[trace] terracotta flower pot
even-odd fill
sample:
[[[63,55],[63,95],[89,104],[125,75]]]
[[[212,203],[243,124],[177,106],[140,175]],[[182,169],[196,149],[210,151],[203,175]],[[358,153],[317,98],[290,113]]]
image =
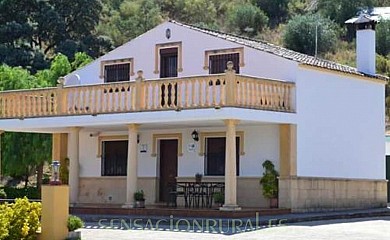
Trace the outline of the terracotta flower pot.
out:
[[[270,201],[270,208],[278,208],[278,198],[271,198]]]

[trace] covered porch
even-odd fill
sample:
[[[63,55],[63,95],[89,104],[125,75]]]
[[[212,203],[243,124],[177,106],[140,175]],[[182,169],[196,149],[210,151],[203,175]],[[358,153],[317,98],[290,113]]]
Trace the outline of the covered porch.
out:
[[[97,205],[130,208],[134,207],[134,191],[144,190],[147,207],[176,207],[169,204],[170,183],[174,182],[185,183],[196,183],[195,174],[200,173],[204,175],[202,179],[202,183],[221,183],[223,187],[224,203],[221,207],[212,201],[211,205],[186,206],[190,209],[199,209],[206,208],[232,211],[250,208],[269,208],[269,201],[262,196],[261,188],[259,181],[262,175],[261,163],[267,159],[273,161],[282,176],[291,176],[296,170],[295,147],[296,129],[295,124],[283,124],[231,119],[226,120],[209,120],[181,122],[167,122],[106,126],[92,126],[80,128],[72,128],[69,133],[54,133],[53,138],[53,159],[64,159],[69,156],[70,161],[69,183],[71,187],[71,203],[75,206],[89,206]],[[182,209],[186,207],[184,196],[179,196],[177,200],[177,208]],[[114,151],[121,159],[113,159],[110,151]],[[195,130],[199,136],[197,141],[192,137]],[[289,199],[280,199],[281,207],[288,207],[282,204]],[[109,158],[117,163],[126,165],[112,165],[112,161],[108,163]],[[287,196],[280,193],[279,196]]]

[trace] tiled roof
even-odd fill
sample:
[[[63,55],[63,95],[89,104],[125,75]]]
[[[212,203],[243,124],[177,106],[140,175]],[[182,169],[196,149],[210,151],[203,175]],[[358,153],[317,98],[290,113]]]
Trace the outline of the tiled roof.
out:
[[[312,66],[336,71],[360,76],[380,79],[383,80],[388,80],[388,78],[382,75],[370,75],[360,72],[355,68],[319,58],[294,51],[286,48],[262,41],[254,39],[242,37],[213,30],[197,27],[190,25],[185,24],[172,20],[169,21],[173,23],[182,26],[204,33],[239,44],[272,54],[300,63],[304,65]]]

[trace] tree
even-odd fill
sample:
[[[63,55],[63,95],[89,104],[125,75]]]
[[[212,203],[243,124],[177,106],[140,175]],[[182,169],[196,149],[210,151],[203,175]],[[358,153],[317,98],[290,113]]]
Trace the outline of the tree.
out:
[[[79,52],[75,54],[73,63],[69,61],[68,57],[62,54],[57,54],[54,58],[49,69],[42,70],[37,72],[35,76],[40,82],[45,81],[52,86],[56,86],[58,79],[79,68],[84,66],[92,61],[93,59],[85,53]]]
[[[28,183],[28,178],[35,173],[38,169],[43,167],[43,163],[49,161],[51,158],[51,135],[47,134],[27,133],[16,133],[6,132],[3,137],[3,161],[4,173],[18,179],[24,180],[26,188]],[[42,176],[37,178],[41,181]]]
[[[35,171],[39,169],[38,167],[42,168],[44,162],[50,160],[51,148],[51,136],[46,134],[24,133],[12,133],[8,132],[4,134],[2,144],[2,154],[4,173],[9,175],[17,179],[24,180],[26,187],[28,182],[28,177],[32,175]],[[4,65],[0,67],[0,90],[23,89],[48,86],[48,83],[31,75],[29,71],[20,67],[11,67]]]
[[[10,66],[19,66],[30,69],[33,74],[39,70],[45,69],[49,66],[50,60],[56,52],[62,52],[72,60],[75,53],[82,51],[88,53],[90,56],[97,57],[104,53],[112,48],[111,41],[105,37],[97,35],[95,28],[100,19],[100,14],[102,7],[100,0],[49,0],[45,1],[37,0],[0,0],[0,64],[4,63]]]
[[[270,19],[270,23],[272,27],[274,27],[278,24],[282,22],[287,18],[288,10],[288,0],[254,0],[255,4],[265,12]]]
[[[2,154],[4,173],[9,175],[17,179],[24,180],[27,187],[29,177],[37,171],[37,186],[40,188],[43,170],[43,164],[51,159],[51,134],[23,133],[18,133],[6,132],[2,140]],[[23,89],[52,86],[55,85],[58,78],[67,74],[72,71],[85,65],[92,61],[91,57],[84,53],[76,53],[75,59],[71,64],[65,55],[59,53],[52,62],[50,69],[38,71],[34,76],[27,70],[20,67],[12,67],[4,65],[0,66],[0,91],[6,90]]]
[[[112,39],[115,46],[118,46],[138,36],[154,27],[159,24],[162,20],[160,9],[158,5],[152,0],[124,0],[120,5],[119,10],[112,10],[109,17],[99,24],[98,29],[99,34],[108,36]]]
[[[390,52],[390,20],[382,20],[384,21],[380,21],[379,23],[376,27],[376,49],[377,53],[382,55],[385,56],[389,54]]]
[[[311,55],[315,55],[315,49],[316,29],[317,27],[318,46],[317,50],[319,54],[327,52],[333,50],[334,47],[337,40],[338,35],[335,24],[330,20],[328,18],[324,18],[317,14],[312,14],[308,15],[297,16],[291,19],[287,24],[283,37],[284,44],[287,48],[303,53]]]
[[[259,32],[266,26],[268,22],[268,18],[262,10],[250,4],[245,4],[243,5],[238,5],[234,7],[229,15],[229,21],[231,29],[238,29],[239,34],[245,34],[252,37],[256,35]]]
[[[49,86],[47,82],[41,79],[38,79],[32,75],[31,75],[29,71],[20,67],[12,67],[5,65],[1,65],[0,68],[0,91],[12,90],[19,89],[26,89],[33,88]]]
[[[373,0],[318,0],[318,9],[320,13],[324,16],[329,18],[334,21],[341,26],[344,26],[344,22],[350,18],[356,16],[358,11],[371,8],[374,4]]]

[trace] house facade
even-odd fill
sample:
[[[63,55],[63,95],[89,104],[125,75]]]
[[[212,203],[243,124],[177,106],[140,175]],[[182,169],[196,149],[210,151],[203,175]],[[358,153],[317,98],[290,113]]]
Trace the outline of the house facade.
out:
[[[33,90],[0,92],[0,130],[5,131],[53,133],[53,158],[65,164],[65,158],[69,158],[70,203],[75,204],[110,204],[114,206],[133,207],[133,193],[139,189],[144,190],[147,206],[167,201],[167,184],[172,181],[183,182],[194,181],[196,173],[204,174],[203,181],[224,182],[225,203],[221,210],[238,210],[242,207],[269,207],[269,201],[263,197],[259,181],[263,173],[261,165],[265,160],[271,160],[279,172],[279,207],[300,211],[329,210],[385,206],[387,199],[385,174],[384,109],[384,86],[387,79],[374,73],[338,64],[309,56],[266,43],[187,25],[172,21],[168,21],[101,57],[90,64],[60,79],[58,87]],[[364,29],[375,33],[374,29]]]

